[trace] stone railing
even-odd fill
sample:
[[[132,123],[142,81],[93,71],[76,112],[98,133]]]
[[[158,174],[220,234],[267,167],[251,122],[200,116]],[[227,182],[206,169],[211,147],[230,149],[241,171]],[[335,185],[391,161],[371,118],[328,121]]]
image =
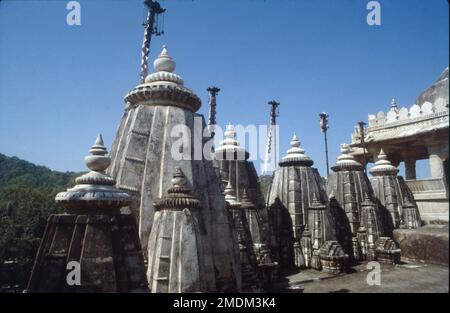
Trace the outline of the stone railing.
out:
[[[416,104],[412,105],[409,109],[405,107],[399,109],[395,108],[391,108],[387,113],[380,112],[376,115],[369,115],[368,119],[369,127],[380,126],[401,121],[406,122],[409,120],[416,121],[422,118],[426,118],[430,115],[437,113],[444,112],[448,112],[449,108],[448,103],[448,99],[440,98],[433,103],[425,102],[420,106]]]
[[[408,186],[412,192],[413,194],[428,193],[443,193],[447,194],[447,191],[446,184],[443,178],[428,178],[430,179],[425,179],[407,180],[405,181]]]
[[[440,98],[433,103],[425,102],[421,106],[414,104],[410,109],[403,107],[400,109],[392,108],[386,113],[380,112],[376,115],[368,115],[368,127],[363,130],[366,135],[370,133],[379,131],[388,132],[394,128],[411,124],[419,123],[420,125],[440,123],[448,123],[449,106],[448,99]],[[360,130],[358,125],[354,128],[354,133],[351,135],[352,139],[352,143],[356,143],[360,141]]]

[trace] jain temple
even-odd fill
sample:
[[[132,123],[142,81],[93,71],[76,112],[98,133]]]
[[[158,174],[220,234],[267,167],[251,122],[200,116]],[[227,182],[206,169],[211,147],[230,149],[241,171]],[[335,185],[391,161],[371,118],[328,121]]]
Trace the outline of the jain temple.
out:
[[[208,122],[198,111],[202,104],[200,98],[176,70],[176,62],[164,45],[153,63],[153,72],[146,75],[141,82],[124,96],[125,108],[112,145],[108,150],[99,134],[84,160],[89,172],[77,178],[75,186],[58,194],[55,200],[67,213],[50,215],[36,258],[26,292],[139,292],[148,293],[219,292],[255,292],[276,291],[278,281],[293,273],[308,273],[312,275],[347,275],[355,265],[375,261],[385,264],[397,264],[403,260],[448,264],[448,241],[434,234],[432,226],[448,223],[448,165],[449,153],[448,138],[449,116],[448,69],[428,88],[418,96],[416,103],[409,107],[400,107],[394,99],[386,111],[368,115],[367,127],[357,127],[347,143],[329,149],[341,151],[327,177],[317,169],[302,142],[302,137],[292,133],[290,145],[277,163],[266,195],[262,193],[256,166],[249,160],[249,153],[239,142],[232,124],[227,126],[222,140],[214,145],[218,87],[208,87],[210,111]],[[82,272],[80,284],[66,285],[66,265],[71,261],[79,262]],[[428,158],[431,178],[416,179],[415,161]],[[170,133],[180,127],[191,135],[181,141]],[[405,168],[405,177],[399,176],[398,166],[403,161]]]

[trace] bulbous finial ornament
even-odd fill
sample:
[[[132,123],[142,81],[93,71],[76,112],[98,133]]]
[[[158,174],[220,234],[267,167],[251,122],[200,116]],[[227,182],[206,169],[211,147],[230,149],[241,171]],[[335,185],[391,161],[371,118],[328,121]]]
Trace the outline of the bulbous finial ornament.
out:
[[[225,134],[225,137],[230,139],[234,139],[236,134],[234,127],[232,124],[228,124],[226,128],[226,130],[224,134]]]
[[[111,163],[111,159],[107,155],[107,150],[104,144],[103,139],[100,133],[90,150],[91,155],[86,156],[84,159],[87,166],[91,171],[75,179],[76,185],[64,192],[61,192],[56,195],[55,200],[57,203],[66,208],[71,212],[83,214],[114,213],[122,207],[130,204],[132,200],[131,196],[127,193],[114,187],[116,181],[104,172]]]
[[[360,170],[362,169],[362,165],[358,162],[356,161],[354,156],[350,154],[352,150],[349,144],[344,143],[340,145],[340,150],[341,154],[337,157],[337,161],[335,166],[331,167],[334,171],[345,170]]]
[[[386,160],[387,158],[387,156],[382,148],[380,150],[379,156],[378,154],[378,159],[381,160]]]
[[[378,156],[378,159],[370,170],[369,172],[374,176],[393,175],[397,175],[399,171],[387,158],[387,156],[382,147]]]
[[[300,147],[300,142],[297,137],[295,133],[294,132],[293,138],[292,138],[290,143],[292,147],[298,147],[296,148]]]
[[[170,73],[174,72],[175,68],[176,68],[176,64],[175,62],[169,54],[166,45],[163,45],[163,49],[159,56],[154,62],[154,67],[156,72],[164,71],[165,72],[170,72]]]
[[[249,155],[245,148],[241,147],[239,142],[236,138],[236,132],[234,127],[230,122],[225,129],[224,135],[225,139],[221,140],[219,146],[215,150],[216,159],[221,160],[225,159],[226,160],[241,160],[248,159]]]
[[[391,101],[391,108],[393,109],[397,109],[397,102],[395,98],[394,97]]]
[[[295,133],[294,134],[290,142],[291,148],[287,149],[287,154],[282,159],[279,163],[281,165],[291,165],[312,166],[314,162],[306,155],[304,149],[300,148],[301,143],[300,142]]]
[[[351,152],[350,147],[348,144],[344,143],[340,145],[340,150],[341,154],[347,154]]]
[[[91,155],[87,156],[84,158],[86,165],[90,170],[103,173],[107,169],[111,162],[110,157],[106,156],[107,150],[104,145],[102,135],[99,133],[94,144],[89,151],[90,151]]]
[[[192,209],[195,208],[200,208],[200,201],[196,197],[191,194],[191,190],[188,186],[186,177],[180,167],[176,165],[174,172],[171,182],[172,186],[168,190],[167,195],[158,201],[154,203],[155,210],[182,210],[186,208]]]

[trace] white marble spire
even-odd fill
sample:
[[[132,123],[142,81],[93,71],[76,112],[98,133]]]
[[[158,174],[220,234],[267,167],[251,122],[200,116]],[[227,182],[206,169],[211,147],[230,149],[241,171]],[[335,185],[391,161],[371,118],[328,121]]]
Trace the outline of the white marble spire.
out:
[[[131,196],[127,193],[114,187],[116,181],[111,177],[105,173],[111,162],[110,157],[106,155],[107,150],[103,142],[102,136],[100,133],[90,150],[90,154],[84,158],[86,165],[91,171],[75,179],[76,185],[64,192],[58,193],[55,198],[56,202],[67,209],[77,211],[92,212],[100,210],[103,212],[113,212],[118,209],[131,203]]]
[[[301,143],[300,142],[297,137],[295,133],[294,133],[293,137],[290,142],[291,146],[292,147],[287,150],[287,155],[283,157],[281,162],[279,163],[292,162],[299,162],[308,163],[306,164],[310,166],[314,163],[313,162],[310,157],[306,155],[304,149],[300,148]]]
[[[394,97],[391,101],[391,107],[390,105],[391,110],[395,110],[396,111],[398,110],[397,103],[396,99]]]
[[[236,132],[234,126],[230,124],[228,124],[226,129],[224,133],[225,139],[220,142],[219,147],[216,148],[215,153],[218,160],[224,158],[224,154],[228,154],[232,153],[230,156],[226,155],[226,159],[228,159],[236,153],[238,154],[238,160],[242,159],[247,158],[248,153],[246,152],[245,148],[240,147],[240,142],[236,138]]]
[[[349,153],[351,153],[351,149],[349,145],[344,143],[342,143],[340,149],[341,155],[338,156],[336,164],[333,168],[339,169],[340,168],[345,169],[349,168],[354,169],[362,169],[362,165],[358,162],[356,161],[354,156]]]
[[[183,79],[177,74],[173,73],[176,67],[176,63],[170,55],[169,56],[168,50],[166,45],[163,45],[162,53],[157,57],[153,63],[155,72],[146,77],[145,83],[151,85],[159,85],[163,84],[170,85],[184,85]]]
[[[383,149],[381,149],[379,154],[378,157],[378,161],[374,163],[376,164],[371,168],[369,172],[373,175],[375,176],[392,175],[396,175],[399,171],[396,167],[392,165],[392,163],[388,160],[386,155]]]

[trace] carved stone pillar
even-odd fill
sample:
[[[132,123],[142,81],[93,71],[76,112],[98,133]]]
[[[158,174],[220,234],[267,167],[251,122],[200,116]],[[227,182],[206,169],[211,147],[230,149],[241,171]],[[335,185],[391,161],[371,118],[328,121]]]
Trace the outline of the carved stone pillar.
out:
[[[430,146],[429,148],[428,146],[429,158],[430,174],[431,178],[441,178],[445,176],[444,166],[442,157],[441,156],[441,150],[440,146]]]
[[[406,159],[404,160],[405,170],[405,179],[407,180],[416,179],[416,160],[412,159]]]

